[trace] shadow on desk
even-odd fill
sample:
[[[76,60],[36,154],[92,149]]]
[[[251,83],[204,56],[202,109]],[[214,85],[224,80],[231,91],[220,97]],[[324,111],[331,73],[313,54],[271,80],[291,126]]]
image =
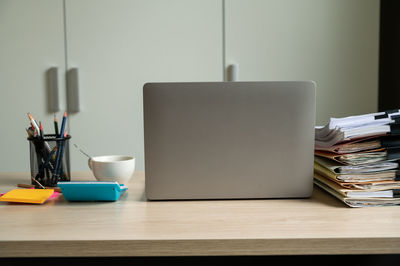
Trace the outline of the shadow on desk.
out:
[[[105,265],[133,265],[133,263],[140,265],[150,263],[153,265],[174,265],[178,264],[191,265],[198,263],[231,263],[234,265],[247,265],[251,264],[258,265],[262,263],[273,263],[269,265],[303,265],[303,263],[310,262],[314,265],[333,265],[334,263],[338,265],[348,265],[350,264],[367,266],[388,265],[396,265],[400,258],[400,254],[393,254],[389,255],[341,255],[289,256],[237,256],[181,257],[127,257],[111,258],[107,257],[85,258],[14,258],[0,259],[1,266],[18,266],[25,263],[32,265],[48,266],[61,265]]]
[[[323,190],[319,187],[315,185],[314,184],[313,190],[314,188],[313,193],[311,198],[318,198],[318,201],[325,205],[333,207],[342,208],[351,208],[344,203],[332,195],[327,192]]]
[[[272,199],[267,198],[245,199],[200,199],[178,200],[148,200],[145,195],[144,191],[136,198],[141,202],[171,202],[188,201],[186,202],[193,201],[204,202],[209,201],[207,202],[218,201],[231,201],[252,200],[256,201],[261,200],[267,200],[271,201],[280,200],[287,200],[306,201],[304,202],[310,201],[314,201],[327,206],[338,208],[347,209],[352,209],[341,201],[327,192],[318,187],[319,186],[314,185],[313,190],[312,196],[309,198],[270,198]]]

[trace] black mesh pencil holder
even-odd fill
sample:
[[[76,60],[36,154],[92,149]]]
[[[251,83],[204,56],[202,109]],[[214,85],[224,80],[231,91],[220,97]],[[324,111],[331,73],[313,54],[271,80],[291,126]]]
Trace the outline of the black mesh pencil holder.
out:
[[[30,137],[28,138],[30,149],[30,160],[31,180],[31,184],[35,185],[37,188],[46,187],[55,187],[59,181],[70,181],[70,171],[69,148],[69,140],[72,136],[68,135],[64,138],[60,138],[54,134],[50,134],[43,137]]]

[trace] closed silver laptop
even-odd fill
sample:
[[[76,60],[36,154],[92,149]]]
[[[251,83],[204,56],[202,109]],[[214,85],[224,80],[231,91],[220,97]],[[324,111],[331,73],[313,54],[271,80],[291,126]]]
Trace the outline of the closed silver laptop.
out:
[[[311,196],[313,185],[313,166],[315,107],[315,83],[311,81],[294,82],[211,82],[189,83],[146,83],[143,88],[144,112],[145,168],[145,187],[146,195],[149,200],[201,199],[276,198],[299,198]]]

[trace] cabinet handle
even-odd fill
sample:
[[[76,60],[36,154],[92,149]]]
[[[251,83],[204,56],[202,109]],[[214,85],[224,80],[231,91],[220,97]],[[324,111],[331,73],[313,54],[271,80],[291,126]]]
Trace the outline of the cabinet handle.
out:
[[[232,64],[228,66],[227,71],[227,81],[238,81],[239,69],[239,65],[237,64]]]
[[[71,68],[71,69],[67,71],[67,97],[68,105],[67,103],[68,108],[68,112],[72,113],[76,113],[80,111],[80,107],[79,86],[78,68]]]
[[[58,77],[58,68],[56,67],[52,67],[47,70],[47,76],[48,96],[48,108],[50,113],[58,112],[60,109],[59,102],[59,98]]]

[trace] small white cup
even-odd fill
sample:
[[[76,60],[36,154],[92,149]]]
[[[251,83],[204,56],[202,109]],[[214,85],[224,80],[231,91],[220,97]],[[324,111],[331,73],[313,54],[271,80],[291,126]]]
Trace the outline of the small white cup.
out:
[[[120,184],[127,184],[131,178],[135,170],[135,158],[130,156],[114,155],[107,156],[101,156],[91,157],[88,161],[89,168],[91,169],[95,177],[99,181],[116,181]]]

